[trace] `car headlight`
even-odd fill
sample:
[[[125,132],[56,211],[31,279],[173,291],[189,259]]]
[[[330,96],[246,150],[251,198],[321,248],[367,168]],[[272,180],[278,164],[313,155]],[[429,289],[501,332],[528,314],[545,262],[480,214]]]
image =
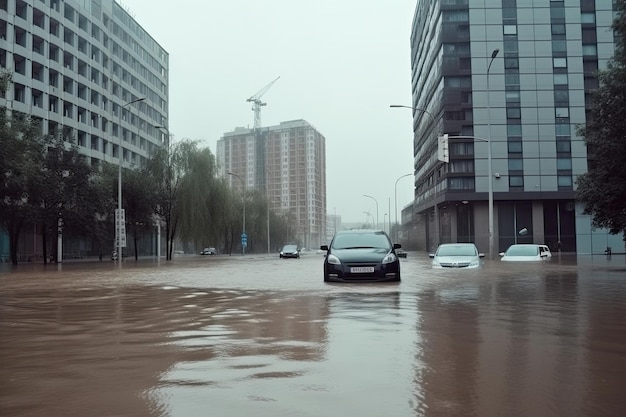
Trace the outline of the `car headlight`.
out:
[[[329,264],[340,265],[341,263],[338,257],[332,254],[328,254],[327,257],[327,261]]]
[[[476,260],[474,260],[470,262],[469,266],[472,267],[476,267],[480,265],[480,261]]]
[[[394,262],[398,259],[397,258],[395,254],[390,252],[385,257],[382,262],[382,264],[386,264]]]
[[[439,261],[435,259],[433,259],[432,262],[432,267],[436,267],[437,268],[441,267],[441,265]]]

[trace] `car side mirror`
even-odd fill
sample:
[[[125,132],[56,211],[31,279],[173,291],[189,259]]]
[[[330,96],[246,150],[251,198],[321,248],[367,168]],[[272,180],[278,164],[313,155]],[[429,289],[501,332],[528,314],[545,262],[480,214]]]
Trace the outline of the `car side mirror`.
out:
[[[398,249],[402,247],[401,244],[396,243],[392,245],[394,246],[393,247],[394,249]]]
[[[434,258],[435,255],[431,253],[430,255],[429,253],[429,258]]]
[[[321,245],[320,248],[321,250],[328,251],[328,246],[326,245]]]
[[[505,253],[504,252],[500,252],[499,255],[500,256],[504,256]]]
[[[480,253],[477,255],[481,258],[485,257],[485,254],[484,253]]]

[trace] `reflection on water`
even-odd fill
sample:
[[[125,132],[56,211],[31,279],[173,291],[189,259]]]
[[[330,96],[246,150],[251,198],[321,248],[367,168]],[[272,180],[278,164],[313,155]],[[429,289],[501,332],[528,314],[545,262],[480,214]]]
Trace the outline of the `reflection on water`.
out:
[[[329,285],[322,283],[321,258],[306,256],[292,262],[271,258],[200,261],[196,259],[164,266],[147,264],[117,268],[106,265],[63,265],[62,269],[24,268],[0,276],[0,416],[243,416],[530,416],[626,416],[623,388],[626,382],[626,261],[614,255],[612,259],[555,257],[550,263],[505,265],[489,260],[482,271],[430,270],[427,256],[411,253],[402,264],[403,281],[399,284]]]

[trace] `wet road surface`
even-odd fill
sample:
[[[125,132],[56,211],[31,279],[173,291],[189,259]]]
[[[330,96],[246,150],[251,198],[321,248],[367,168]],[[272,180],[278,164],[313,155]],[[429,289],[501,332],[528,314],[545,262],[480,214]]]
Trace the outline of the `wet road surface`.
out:
[[[377,416],[626,416],[626,258],[614,255],[609,261],[604,257],[555,257],[548,263],[505,264],[488,260],[483,270],[431,270],[427,254],[410,252],[402,262],[402,282],[398,284],[323,284],[322,279],[322,255],[310,253],[298,259],[281,259],[273,255],[182,257],[170,262],[126,261],[121,269],[111,262],[75,263],[46,267],[39,265],[0,269],[0,416],[33,416],[239,416]]]

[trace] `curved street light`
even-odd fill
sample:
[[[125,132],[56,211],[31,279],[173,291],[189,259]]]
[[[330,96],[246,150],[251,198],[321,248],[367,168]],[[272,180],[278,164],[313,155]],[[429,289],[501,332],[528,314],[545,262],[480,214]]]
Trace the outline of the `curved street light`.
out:
[[[118,134],[119,138],[118,153],[118,211],[115,217],[116,232],[115,234],[116,238],[117,258],[120,266],[123,258],[122,253],[122,232],[123,230],[125,235],[125,228],[122,227],[125,220],[122,216],[122,169],[123,157],[122,138],[121,115],[124,108],[134,103],[142,101],[147,98],[142,97],[131,100],[120,107],[118,118]]]
[[[245,193],[246,189],[244,180],[239,175],[232,172],[228,172],[228,174],[237,178],[241,181],[243,189],[242,197],[243,205],[243,209],[242,230],[243,228],[242,236],[246,234],[246,224],[245,197]],[[242,241],[242,255],[245,256],[245,247]]]
[[[376,199],[373,197],[369,195],[365,195],[365,194],[362,196],[373,199],[375,201],[376,205],[377,214],[376,219],[376,229],[380,228],[379,227],[378,207],[378,203]]]
[[[493,250],[494,246],[494,212],[493,189],[492,166],[491,125],[490,98],[490,69],[493,62],[499,52],[499,49],[494,49],[491,55],[487,70],[487,106],[488,128],[488,166],[489,185],[488,189],[489,199],[489,255],[492,260],[494,258],[494,254]]]
[[[399,180],[403,178],[414,174],[412,173],[408,173],[403,175],[396,179],[394,189],[395,215],[395,222],[396,226],[395,235],[395,241],[397,244],[398,240],[398,231],[399,225],[398,220],[397,199],[397,185]]]

